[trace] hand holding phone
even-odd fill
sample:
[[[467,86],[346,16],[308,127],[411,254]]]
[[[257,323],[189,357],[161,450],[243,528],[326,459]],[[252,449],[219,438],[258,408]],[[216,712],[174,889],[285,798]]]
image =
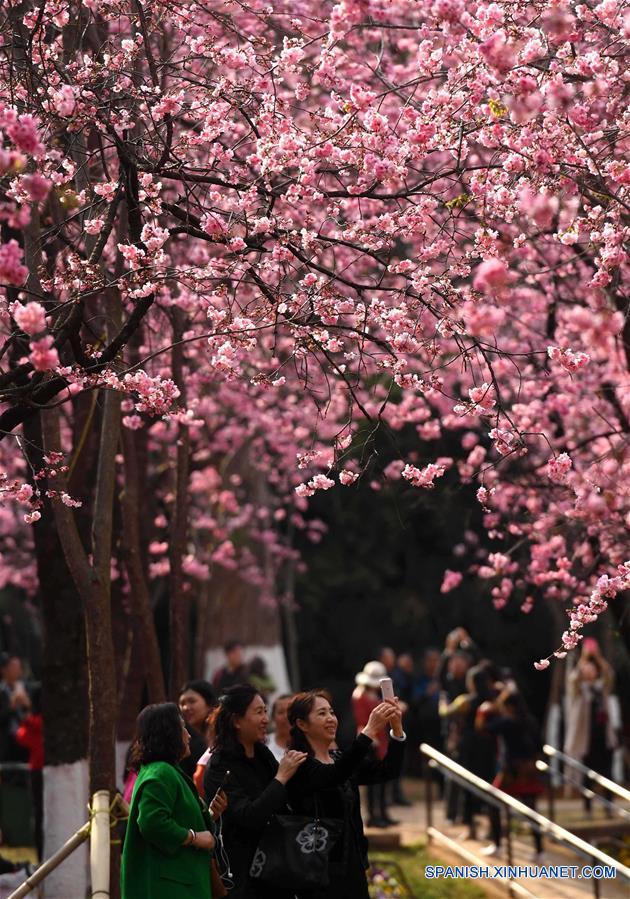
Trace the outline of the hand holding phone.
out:
[[[390,677],[388,677],[379,679],[379,683],[382,697],[383,701],[393,701],[395,697],[393,682]]]

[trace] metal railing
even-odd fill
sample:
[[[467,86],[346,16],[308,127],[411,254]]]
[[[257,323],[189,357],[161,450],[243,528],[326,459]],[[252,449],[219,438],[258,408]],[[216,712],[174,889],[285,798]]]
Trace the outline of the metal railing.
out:
[[[591,863],[614,868],[617,876],[630,882],[630,869],[613,858],[511,796],[498,789],[469,771],[426,743],[421,743],[420,752],[429,759],[429,766],[439,767],[444,775],[479,797],[486,803],[504,811],[507,818],[506,836],[508,869],[514,865],[514,850],[511,833],[512,820],[515,816],[527,821],[547,837],[565,846]],[[466,849],[433,826],[433,803],[431,771],[429,769],[426,781],[427,820],[427,836],[446,845],[462,857],[478,865],[479,859]],[[530,896],[534,895],[511,877],[505,877],[510,895]],[[596,899],[600,898],[600,880],[592,878],[593,889]]]
[[[544,753],[551,758],[555,758],[589,778],[592,782],[597,784],[609,792],[626,802],[630,802],[630,790],[628,790],[608,778],[589,768],[571,756],[548,744],[544,744],[543,749]]]
[[[71,836],[69,840],[47,860],[42,863],[20,886],[9,895],[8,899],[23,899],[34,889],[70,855],[90,838],[91,895],[93,898],[99,896],[109,897],[110,876],[110,829],[114,821],[127,819],[129,807],[120,794],[116,794],[111,804],[109,791],[99,791],[94,794],[90,811],[90,820]]]

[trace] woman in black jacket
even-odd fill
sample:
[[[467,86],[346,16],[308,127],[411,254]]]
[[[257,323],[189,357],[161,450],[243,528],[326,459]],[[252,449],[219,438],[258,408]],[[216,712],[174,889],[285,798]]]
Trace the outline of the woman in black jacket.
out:
[[[264,743],[268,721],[266,705],[261,695],[251,685],[237,685],[228,689],[220,699],[212,719],[215,735],[212,754],[204,775],[205,796],[212,796],[222,786],[228,798],[228,808],[222,818],[222,833],[225,852],[229,860],[230,879],[235,883],[229,894],[231,899],[293,899],[294,893],[266,886],[251,879],[249,873],[253,857],[266,823],[271,815],[288,811],[286,786],[307,757],[305,752],[289,751],[279,764]]]
[[[329,856],[330,886],[319,890],[299,892],[299,899],[368,899],[367,868],[367,841],[364,834],[360,808],[359,785],[378,783],[399,778],[403,760],[405,735],[402,726],[402,714],[397,701],[380,703],[372,712],[367,725],[346,752],[332,750],[337,731],[337,718],[331,706],[329,695],[323,691],[313,691],[295,696],[288,711],[291,728],[290,747],[307,752],[307,759],[300,767],[288,787],[290,805],[294,813],[340,819],[343,823],[342,835]],[[374,740],[385,725],[390,727],[390,739],[387,754],[381,761],[366,758]]]

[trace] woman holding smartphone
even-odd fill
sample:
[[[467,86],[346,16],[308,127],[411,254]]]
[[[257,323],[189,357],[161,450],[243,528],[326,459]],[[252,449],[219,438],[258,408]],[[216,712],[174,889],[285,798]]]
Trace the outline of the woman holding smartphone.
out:
[[[223,846],[229,862],[228,878],[233,881],[233,888],[229,890],[230,899],[293,899],[294,892],[266,886],[251,878],[249,874],[252,861],[265,826],[271,815],[287,811],[287,785],[307,756],[303,751],[288,751],[279,763],[265,744],[266,731],[269,722],[265,700],[251,685],[237,685],[225,690],[211,719],[215,735],[211,757],[204,774],[205,795],[213,795],[221,786],[228,797],[228,806],[223,818]]]
[[[335,744],[338,722],[326,691],[312,691],[295,695],[288,712],[291,727],[291,748],[305,753],[306,757],[288,787],[290,806],[296,814],[340,819],[343,823],[342,835],[329,856],[330,886],[319,890],[298,892],[299,899],[368,899],[367,868],[367,841],[363,831],[358,786],[393,780],[400,775],[403,760],[405,735],[402,726],[402,715],[397,698],[379,703],[371,712],[367,723],[347,751],[341,752],[332,748]],[[371,748],[386,727],[389,731],[387,751],[382,761],[368,758]]]

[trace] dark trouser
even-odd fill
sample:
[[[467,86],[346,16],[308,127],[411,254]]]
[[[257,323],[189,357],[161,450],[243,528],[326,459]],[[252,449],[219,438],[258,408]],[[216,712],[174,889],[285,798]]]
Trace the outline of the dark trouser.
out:
[[[400,777],[395,780],[387,782],[387,795],[389,795],[389,802],[394,805],[400,802],[406,801],[402,791],[402,782]]]
[[[489,814],[491,830],[491,839],[498,847],[501,843],[503,834],[501,818],[501,810],[495,805],[490,806]],[[542,834],[536,825],[532,824],[531,829],[536,852],[540,854],[543,850]],[[536,810],[536,795],[514,797],[533,810]]]
[[[367,785],[367,794],[369,814],[370,818],[387,818],[386,783],[377,783]]]
[[[35,832],[35,844],[39,862],[43,860],[43,770],[30,770],[31,792],[33,805]]]
[[[606,749],[605,751],[593,752],[588,754],[583,760],[583,764],[605,777],[611,779],[612,771],[613,751]],[[582,783],[584,788],[593,791],[600,789],[585,773]],[[592,805],[592,798],[584,796],[583,798],[585,811],[590,814]],[[606,800],[611,801],[612,795],[608,790],[604,789],[601,793]]]

